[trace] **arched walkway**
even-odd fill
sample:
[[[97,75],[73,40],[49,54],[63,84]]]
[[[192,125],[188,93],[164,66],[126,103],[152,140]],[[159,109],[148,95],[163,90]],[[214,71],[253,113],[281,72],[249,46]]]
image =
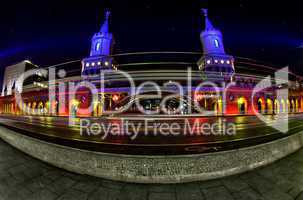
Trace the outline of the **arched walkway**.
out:
[[[286,109],[287,107],[284,99],[281,99],[280,107],[280,111],[283,113],[286,113]]]
[[[73,116],[77,116],[78,109],[80,105],[80,102],[78,100],[74,99],[75,100],[71,100],[70,105],[70,115]]]
[[[43,107],[45,107],[43,102],[40,102],[38,105],[38,114],[40,115],[44,115],[45,113],[45,108]]]
[[[246,99],[244,97],[240,97],[237,102],[238,104],[238,108],[239,114],[247,114],[247,108],[248,104]]]
[[[36,107],[37,109],[37,104],[38,103],[34,102],[32,104],[32,114],[34,115],[39,114],[35,112]]]
[[[257,104],[257,109],[258,113],[264,113],[265,107],[264,102],[262,98],[259,98]]]
[[[273,104],[272,100],[268,98],[266,101],[266,114],[273,114]]]
[[[291,103],[291,111],[290,112],[294,113],[296,109],[295,102],[292,98]]]
[[[299,102],[297,98],[295,101],[295,112],[299,112]]]
[[[27,105],[27,114],[30,115],[33,113],[30,111],[32,111],[31,108],[31,103],[30,101]]]
[[[279,114],[280,112],[280,104],[278,100],[276,98],[274,101],[274,114]]]
[[[289,100],[290,99],[287,99],[287,103],[288,113],[291,112],[292,106],[291,108],[291,104]]]
[[[50,102],[48,100],[45,104],[45,111],[44,111],[46,115],[49,115],[50,106]]]
[[[102,116],[102,112],[103,114],[102,109],[102,103],[98,101],[99,102],[95,102],[94,107],[93,116],[95,117]]]

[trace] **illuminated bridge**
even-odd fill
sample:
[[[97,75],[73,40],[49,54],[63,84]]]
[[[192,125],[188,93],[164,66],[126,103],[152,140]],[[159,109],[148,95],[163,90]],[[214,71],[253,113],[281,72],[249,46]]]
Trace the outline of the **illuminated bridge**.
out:
[[[37,70],[34,77],[24,81],[21,95],[23,101],[19,106],[13,93],[0,98],[1,121],[5,126],[29,136],[54,143],[84,149],[104,152],[147,155],[188,154],[222,151],[264,143],[296,133],[301,127],[301,114],[303,106],[302,91],[302,85],[298,84],[299,77],[289,72],[290,81],[288,85],[276,85],[273,72],[274,67],[265,65],[249,59],[236,57],[235,64],[238,73],[232,74],[232,80],[226,78],[227,74],[220,72],[214,72],[202,73],[194,62],[200,54],[193,52],[144,52],[138,53],[112,55],[116,60],[128,58],[128,60],[141,59],[148,60],[158,58],[160,62],[131,62],[117,66],[131,78],[133,86],[124,74],[116,70],[105,72],[103,81],[97,76],[88,77],[75,76],[81,70],[75,70],[80,61],[73,61],[43,68],[31,67]],[[138,135],[133,141],[129,136],[121,134],[104,138],[105,127],[100,129],[101,133],[96,136],[86,133],[87,129],[83,128],[84,133],[80,136],[81,124],[81,119],[89,119],[91,124],[122,124],[127,121],[137,125],[143,124],[150,128],[138,127]],[[91,96],[91,91],[81,88],[76,92],[73,99],[66,98],[64,102],[59,102],[60,93],[59,86],[64,84],[65,96],[69,95],[68,84],[73,83],[77,84],[84,80],[96,85],[98,100],[93,102]],[[217,135],[207,135],[198,134],[197,123],[224,124],[235,124],[236,134],[232,135],[225,135],[222,126]],[[157,123],[180,124],[179,136],[171,136],[155,135],[152,130]],[[40,75],[42,69],[54,69],[58,72],[63,69],[67,72],[65,77],[50,81]],[[285,115],[284,119],[278,120],[289,120],[290,128],[288,134],[283,134],[271,127],[275,124],[280,114]],[[256,85],[264,79],[267,75],[271,75],[272,87],[266,88],[251,98],[252,92]],[[154,82],[159,88],[162,96],[158,97],[155,85],[147,85],[137,94],[132,95],[132,90],[147,82]],[[278,98],[276,91],[284,88],[289,88],[289,95],[284,99]],[[172,94],[176,95],[164,104],[166,112],[161,110],[161,100]],[[235,82],[228,90],[222,86],[223,82]],[[74,115],[75,124],[69,125],[69,115]],[[260,120],[255,114],[262,114],[267,121]],[[29,61],[14,66],[32,65]],[[85,110],[90,104],[94,105],[92,111]],[[196,133],[191,135],[184,134],[185,130]],[[213,81],[214,85],[204,83],[209,80]],[[51,87],[56,89],[53,93],[49,92]],[[49,99],[50,94],[54,97],[51,103]],[[135,99],[143,110],[138,109]],[[180,57],[186,62],[177,61]],[[201,107],[202,113],[195,107]],[[179,88],[173,84],[178,82]],[[182,109],[178,109],[182,103]],[[188,113],[190,107],[192,112]]]
[[[226,53],[223,44],[222,33],[213,27],[204,9],[206,19],[205,28],[200,35],[204,52],[143,52],[119,54],[112,54],[112,33],[109,32],[108,13],[100,31],[93,36],[90,55],[82,60],[72,61],[51,66],[39,67],[28,60],[6,67],[0,101],[0,137],[17,148],[37,158],[70,171],[121,181],[145,183],[175,183],[211,179],[243,172],[271,163],[301,148],[303,143],[302,131],[303,127],[303,88],[302,77],[291,72],[287,68],[277,67],[250,59],[235,57]]]

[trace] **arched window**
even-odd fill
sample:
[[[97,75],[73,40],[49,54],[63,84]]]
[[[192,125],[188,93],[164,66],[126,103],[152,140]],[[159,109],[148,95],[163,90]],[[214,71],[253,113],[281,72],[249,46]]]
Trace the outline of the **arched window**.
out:
[[[100,50],[101,44],[100,42],[97,42],[95,50],[98,51]]]
[[[214,41],[214,44],[217,49],[218,48],[220,47],[219,42],[216,38]]]

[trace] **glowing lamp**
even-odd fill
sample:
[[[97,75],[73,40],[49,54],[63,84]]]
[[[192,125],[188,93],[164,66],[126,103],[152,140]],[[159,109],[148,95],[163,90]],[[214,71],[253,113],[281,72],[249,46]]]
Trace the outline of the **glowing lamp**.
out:
[[[95,66],[95,63],[93,61],[92,66]]]
[[[203,99],[203,95],[201,94],[195,94],[195,100],[199,101]]]
[[[113,95],[112,99],[114,100],[112,101],[116,101],[115,102],[119,100],[119,96],[117,95]]]
[[[224,64],[224,60],[221,60],[221,64]]]
[[[218,60],[215,60],[215,63],[218,63]]]
[[[86,63],[86,67],[89,67],[91,65],[88,63]]]
[[[109,62],[106,61],[105,64],[105,66],[109,66]]]
[[[211,60],[207,60],[207,64],[211,64]]]
[[[228,60],[225,62],[228,64],[230,64],[230,61]]]
[[[101,64],[101,62],[98,62],[99,67]]]

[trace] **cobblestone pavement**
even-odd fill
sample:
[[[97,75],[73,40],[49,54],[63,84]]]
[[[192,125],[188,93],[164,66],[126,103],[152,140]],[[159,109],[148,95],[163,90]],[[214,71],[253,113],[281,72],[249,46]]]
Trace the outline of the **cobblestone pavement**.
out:
[[[51,166],[28,156],[12,147],[0,140],[0,200],[87,200],[138,200],[168,200],[172,199],[181,200],[243,200],[289,200],[294,199],[299,200],[303,200],[303,150],[296,153],[269,166],[244,174],[213,181],[199,182],[183,184],[165,185],[149,185],[121,183],[87,176],[74,174]]]

